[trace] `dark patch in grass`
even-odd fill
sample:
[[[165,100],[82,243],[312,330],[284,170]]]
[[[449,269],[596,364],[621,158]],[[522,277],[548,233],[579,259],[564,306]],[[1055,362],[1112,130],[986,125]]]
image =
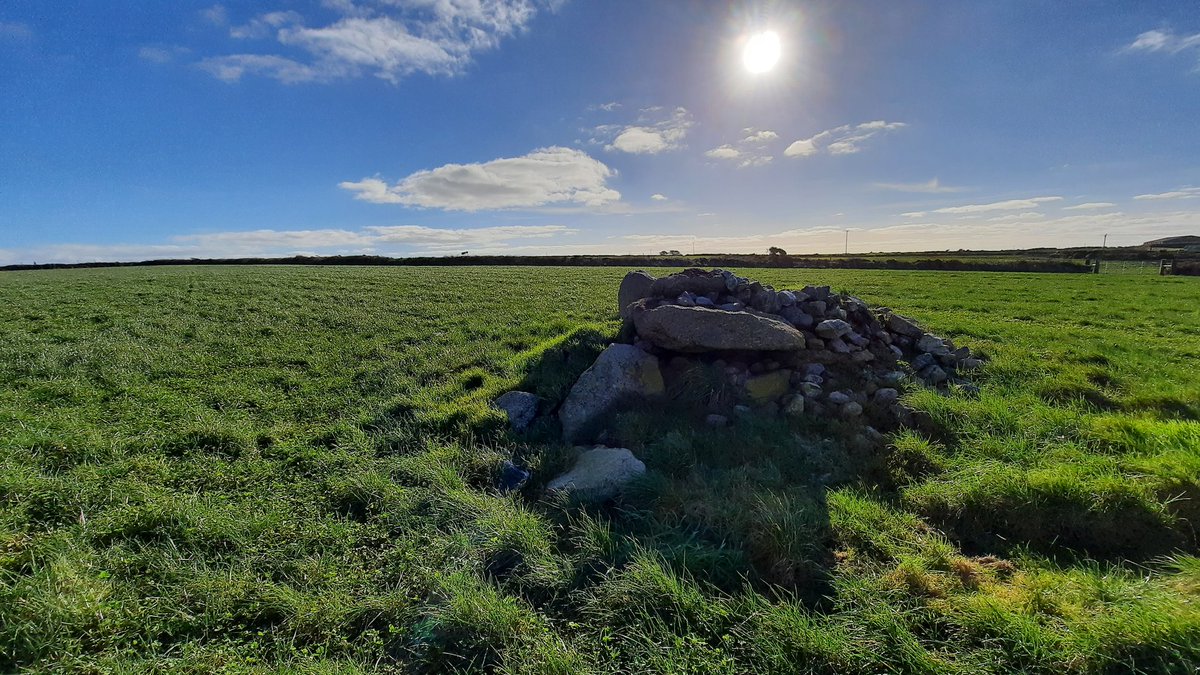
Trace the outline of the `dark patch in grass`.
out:
[[[1037,393],[1042,399],[1050,403],[1059,404],[1076,404],[1081,403],[1097,410],[1115,410],[1119,405],[1098,389],[1094,387],[1077,383],[1048,382],[1038,386]]]
[[[1124,405],[1125,409],[1134,412],[1149,411],[1161,419],[1200,420],[1200,405],[1194,402],[1190,402],[1170,397],[1140,397],[1129,401]]]

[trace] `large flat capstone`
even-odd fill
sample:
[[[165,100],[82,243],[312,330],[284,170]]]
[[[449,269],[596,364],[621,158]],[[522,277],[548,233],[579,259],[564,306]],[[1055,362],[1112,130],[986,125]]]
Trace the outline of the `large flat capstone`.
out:
[[[572,388],[558,413],[563,429],[563,437],[569,441],[576,440],[621,401],[637,397],[651,397],[663,394],[664,385],[657,358],[632,345],[624,344],[613,344],[606,348],[597,358],[593,365],[581,375]]]
[[[725,350],[762,351],[792,351],[805,349],[805,340],[802,334],[782,319],[744,311],[730,311],[700,307],[688,307],[676,305],[663,305],[652,309],[635,308],[633,319],[638,335],[659,347],[675,351],[692,353]]]

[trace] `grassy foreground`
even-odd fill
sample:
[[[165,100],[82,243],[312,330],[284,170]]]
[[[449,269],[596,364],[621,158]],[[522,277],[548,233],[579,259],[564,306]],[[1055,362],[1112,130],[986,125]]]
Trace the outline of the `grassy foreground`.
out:
[[[978,398],[913,391],[904,400],[919,412],[917,428],[895,433],[885,454],[868,452],[837,422],[749,419],[725,431],[702,428],[683,406],[673,415],[629,410],[618,434],[651,468],[619,508],[541,501],[539,486],[570,460],[547,422],[523,439],[509,436],[487,401],[520,384],[554,401],[618,328],[613,300],[623,270],[610,268],[244,268],[192,267],[32,272],[0,274],[0,671],[341,673],[482,670],[516,673],[665,672],[1193,673],[1200,662],[1200,280],[1172,277],[786,270],[736,270],[781,288],[824,282],[903,313],[989,357]],[[502,495],[492,488],[498,464],[511,457],[535,469],[535,478],[522,494]]]

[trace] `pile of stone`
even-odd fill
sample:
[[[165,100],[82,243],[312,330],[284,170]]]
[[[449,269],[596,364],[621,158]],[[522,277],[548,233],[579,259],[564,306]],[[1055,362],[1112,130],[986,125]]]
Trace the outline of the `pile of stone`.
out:
[[[913,321],[884,307],[872,309],[863,300],[819,285],[779,290],[724,270],[691,269],[657,279],[642,271],[627,273],[618,292],[618,309],[626,324],[627,342],[610,345],[579,378],[558,410],[565,441],[574,442],[597,439],[610,412],[619,405],[684,393],[702,383],[708,394],[703,403],[706,423],[719,427],[730,423],[731,417],[751,413],[768,415],[834,417],[859,421],[870,429],[893,426],[905,411],[896,403],[905,386],[947,387],[954,384],[969,392],[976,390],[961,374],[982,364],[968,349],[926,331]],[[502,402],[516,428],[528,423],[532,416],[530,395],[509,395]]]

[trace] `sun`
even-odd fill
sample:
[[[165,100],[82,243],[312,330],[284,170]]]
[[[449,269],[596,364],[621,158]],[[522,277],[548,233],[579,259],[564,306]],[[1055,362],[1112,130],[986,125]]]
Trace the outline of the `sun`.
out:
[[[747,41],[742,54],[743,63],[747,71],[753,74],[759,74],[767,72],[774,68],[781,56],[781,42],[778,33],[770,30],[753,34]]]

